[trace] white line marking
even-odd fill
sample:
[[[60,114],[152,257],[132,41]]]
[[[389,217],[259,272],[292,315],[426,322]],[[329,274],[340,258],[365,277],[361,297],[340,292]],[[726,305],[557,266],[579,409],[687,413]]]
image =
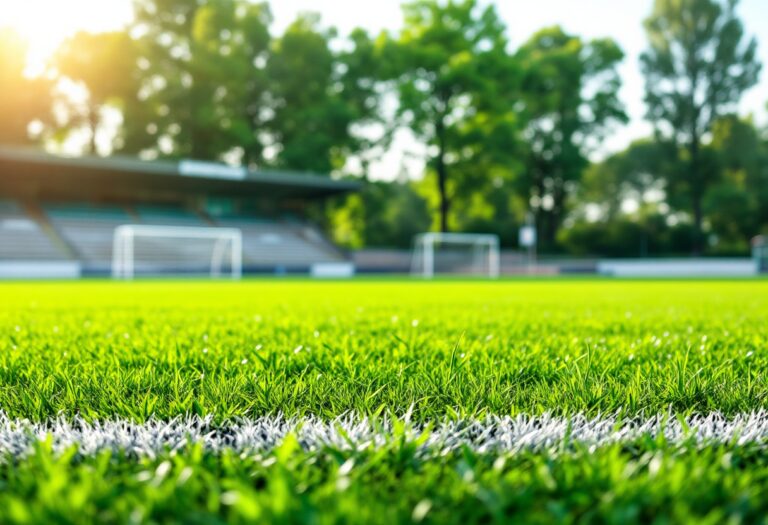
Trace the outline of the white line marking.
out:
[[[544,414],[540,416],[492,417],[477,421],[445,421],[426,426],[409,423],[407,417],[398,425],[386,418],[374,421],[353,415],[344,415],[328,422],[315,417],[293,418],[269,416],[252,419],[240,418],[215,426],[210,417],[203,418],[192,416],[163,421],[154,418],[142,424],[120,419],[91,422],[78,418],[71,420],[62,417],[43,423],[10,419],[0,411],[0,455],[18,457],[29,454],[37,441],[51,439],[54,452],[61,452],[75,445],[84,457],[104,450],[123,451],[133,456],[154,457],[160,452],[181,449],[193,443],[202,445],[205,450],[213,452],[229,449],[236,452],[255,453],[268,452],[280,444],[288,433],[294,433],[303,449],[311,451],[329,447],[345,450],[382,447],[401,440],[417,441],[423,454],[441,454],[466,446],[480,453],[512,453],[524,450],[553,450],[572,444],[594,447],[662,437],[669,443],[713,444],[717,443],[739,445],[768,443],[768,411],[759,411],[728,417],[717,413],[689,417],[683,421],[670,415],[624,419],[616,416],[590,417],[578,415],[567,418]],[[393,429],[399,426],[405,429],[398,432]]]

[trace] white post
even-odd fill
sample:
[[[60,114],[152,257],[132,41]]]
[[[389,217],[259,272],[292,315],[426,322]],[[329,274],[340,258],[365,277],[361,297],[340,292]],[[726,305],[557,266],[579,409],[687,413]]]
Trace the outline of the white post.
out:
[[[242,277],[242,234],[238,231],[234,236],[232,241],[231,256],[232,278],[239,281]]]
[[[430,234],[424,235],[424,251],[425,249],[424,258],[424,278],[434,278],[434,236]]]
[[[131,226],[120,226],[115,231],[113,239],[113,251],[112,274],[115,279],[127,279],[131,270],[128,265],[129,258],[132,258],[133,249],[133,245],[131,237]]]
[[[423,243],[421,235],[417,235],[414,239],[413,252],[411,258],[411,275],[417,275],[419,274],[423,276],[424,271],[423,264]]]
[[[490,261],[489,262],[489,273],[491,278],[498,278],[500,274],[500,254],[499,241],[497,237],[495,237],[490,239],[489,252]]]
[[[123,253],[122,238],[118,229],[113,238],[113,247],[112,270],[112,275],[113,279],[119,279],[122,275]]]
[[[132,228],[126,229],[125,241],[126,245],[124,251],[126,260],[125,261],[125,278],[131,281],[134,277],[134,232]]]
[[[210,273],[212,278],[217,278],[221,276],[221,268],[223,264],[224,252],[225,251],[227,242],[232,242],[232,239],[225,239],[221,238],[216,240],[212,251],[211,260],[211,271]]]

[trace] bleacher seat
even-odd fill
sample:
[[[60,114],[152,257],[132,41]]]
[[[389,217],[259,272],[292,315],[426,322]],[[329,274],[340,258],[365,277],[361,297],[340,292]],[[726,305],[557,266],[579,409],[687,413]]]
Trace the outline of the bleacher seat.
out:
[[[33,218],[28,216],[23,209],[15,201],[0,200],[0,261],[39,261],[43,262],[58,261],[65,261],[69,259],[66,253],[58,246],[52,240]]]
[[[45,209],[57,231],[77,252],[86,268],[92,271],[106,271],[111,267],[114,231],[118,226],[126,224],[141,224],[163,226],[187,226],[204,227],[209,224],[195,213],[182,208],[142,205],[133,208],[133,214],[118,206],[76,205],[48,204]],[[293,269],[309,269],[313,264],[345,261],[343,255],[327,242],[319,231],[295,219],[289,223],[250,216],[233,216],[215,219],[215,226],[238,228],[243,232],[243,266],[247,269],[267,270],[276,268]],[[210,241],[167,242],[163,239],[142,238],[136,241],[137,265],[137,271],[169,271],[192,272],[203,271],[211,251]]]
[[[313,264],[344,261],[344,257],[338,251],[325,241],[321,234],[312,228],[297,221],[291,224],[263,219],[256,219],[245,216],[216,218],[217,225],[241,229],[243,236],[243,263],[246,268],[280,267],[291,268],[307,268]]]
[[[189,226],[202,227],[207,225],[203,219],[195,213],[180,207],[144,205],[135,206],[135,210],[142,224],[158,225]]]
[[[114,231],[118,226],[136,222],[125,210],[117,206],[102,206],[83,204],[46,204],[44,208],[52,224],[63,238],[74,248],[84,265],[90,268],[107,269],[111,266],[113,237]]]

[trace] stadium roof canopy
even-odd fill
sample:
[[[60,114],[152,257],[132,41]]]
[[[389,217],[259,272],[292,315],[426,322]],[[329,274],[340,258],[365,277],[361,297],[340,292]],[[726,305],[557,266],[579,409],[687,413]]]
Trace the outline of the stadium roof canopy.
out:
[[[248,198],[321,198],[359,190],[363,185],[353,181],[341,181],[313,174],[265,170],[251,170],[215,163],[186,160],[176,161],[165,160],[147,161],[129,157],[61,157],[33,149],[0,146],[0,196],[31,196],[147,198],[147,194],[173,196],[205,195]]]

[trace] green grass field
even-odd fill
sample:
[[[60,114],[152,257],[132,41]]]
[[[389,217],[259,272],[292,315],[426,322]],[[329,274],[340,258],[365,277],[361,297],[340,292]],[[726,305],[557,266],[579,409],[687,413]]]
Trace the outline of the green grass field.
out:
[[[577,280],[474,282],[353,281],[355,282],[255,281],[240,283],[154,282],[132,283],[21,283],[0,285],[0,449],[0,523],[89,522],[150,523],[397,523],[424,522],[447,523],[675,523],[766,523],[768,483],[768,415],[768,281],[633,281]],[[77,445],[59,446],[59,431],[87,435],[109,422],[128,422],[136,426],[183,421],[203,421],[218,445],[210,447],[195,441],[131,449],[80,437]],[[540,417],[567,422],[563,437],[533,446],[500,441],[498,425],[484,435],[471,424],[488,425],[506,416],[529,418],[538,433]],[[572,429],[578,419],[594,422],[609,418],[612,432],[652,418],[680,427],[680,434],[650,432],[593,442]],[[257,421],[281,421],[293,429],[267,445],[256,435],[247,447],[235,439],[237,425]],[[722,423],[750,416],[753,422],[729,434],[694,435],[690,422],[715,413]],[[335,432],[334,443],[315,443],[309,433],[316,427]],[[456,445],[438,446],[435,436],[453,423]],[[366,437],[338,424],[343,420],[367,423],[373,429]],[[495,439],[493,447],[475,446]]]

